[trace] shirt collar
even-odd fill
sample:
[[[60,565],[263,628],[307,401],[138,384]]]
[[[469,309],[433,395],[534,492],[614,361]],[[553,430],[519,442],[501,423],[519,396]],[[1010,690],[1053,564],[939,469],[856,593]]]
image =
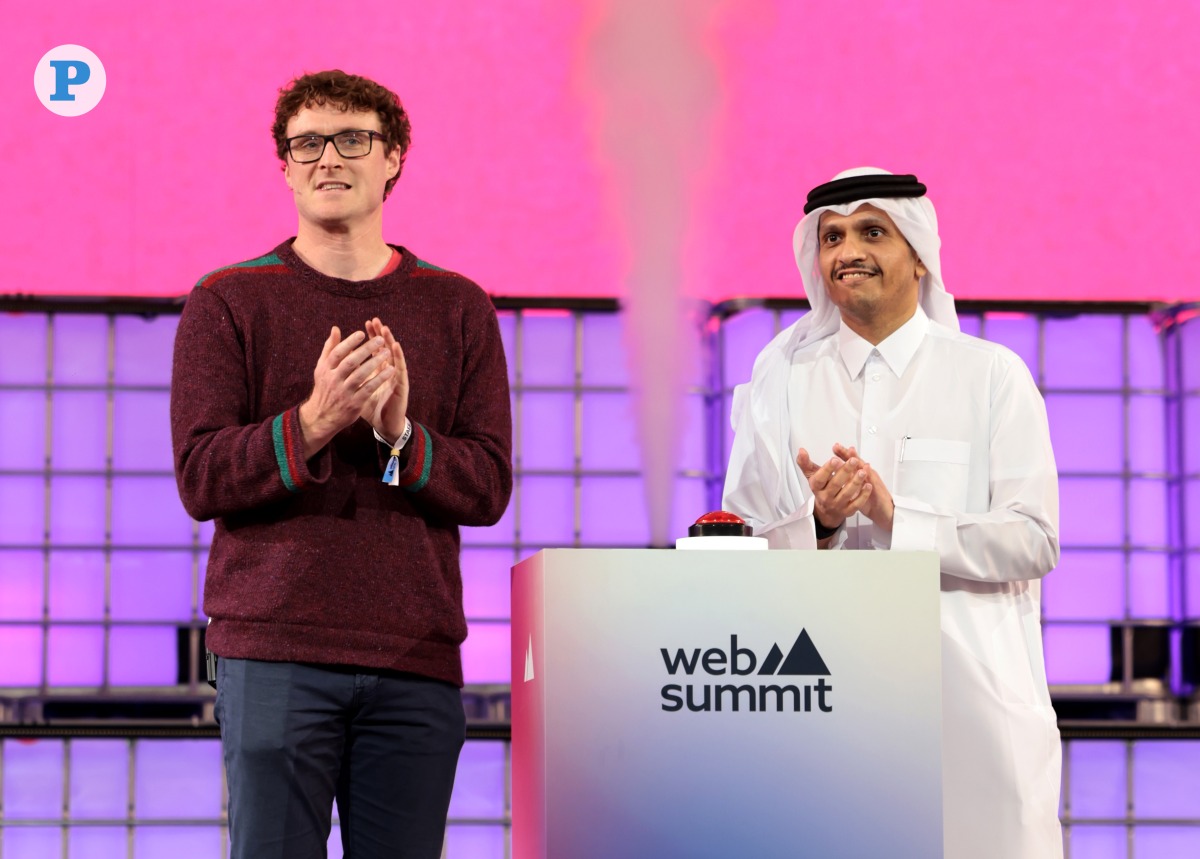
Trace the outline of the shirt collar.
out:
[[[867,360],[873,351],[877,351],[894,374],[898,377],[902,376],[929,328],[929,320],[923,309],[918,305],[913,316],[877,346],[870,344],[841,321],[837,336],[837,345],[844,364],[852,379],[861,374]]]

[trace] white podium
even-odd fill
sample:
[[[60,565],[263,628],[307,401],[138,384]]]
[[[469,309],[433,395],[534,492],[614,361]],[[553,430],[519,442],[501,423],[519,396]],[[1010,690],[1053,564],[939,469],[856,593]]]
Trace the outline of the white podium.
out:
[[[513,846],[515,859],[768,859],[775,857],[926,859],[942,856],[939,570],[934,553],[777,551],[545,550],[514,567],[512,581]]]

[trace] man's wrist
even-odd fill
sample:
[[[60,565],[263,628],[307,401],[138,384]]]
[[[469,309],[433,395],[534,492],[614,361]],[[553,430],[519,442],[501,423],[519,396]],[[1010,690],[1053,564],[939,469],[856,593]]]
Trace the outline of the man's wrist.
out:
[[[895,511],[895,505],[893,499],[888,499],[886,507],[888,511],[881,517],[883,521],[877,524],[883,530],[889,534],[893,531]]]
[[[297,408],[297,422],[302,440],[305,460],[310,459],[324,447],[332,437],[332,434],[324,435],[318,426],[318,419],[310,414],[311,408],[310,401],[306,401]]]
[[[411,437],[413,429],[411,422],[406,416],[402,433],[396,438],[394,442],[380,433],[378,429],[373,429],[376,440],[385,445],[398,451],[402,449],[407,443]]]
[[[842,523],[840,523],[836,526],[830,527],[824,524],[818,515],[814,512],[813,518],[814,520],[816,540],[821,541],[827,539],[837,533],[840,528]]]

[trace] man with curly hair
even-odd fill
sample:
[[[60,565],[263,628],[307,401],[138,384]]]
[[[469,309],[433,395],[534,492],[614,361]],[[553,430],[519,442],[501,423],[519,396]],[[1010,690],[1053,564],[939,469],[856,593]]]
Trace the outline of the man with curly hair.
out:
[[[458,554],[460,525],[492,525],[504,513],[512,489],[511,426],[507,373],[496,316],[487,294],[465,277],[437,268],[383,239],[382,206],[399,176],[410,141],[409,119],[395,94],[369,79],[335,70],[301,76],[280,91],[272,134],[298,214],[298,233],[261,257],[216,270],[201,279],[187,300],[176,337],[171,397],[171,421],[177,480],[184,505],[193,518],[216,520],[205,583],[208,648],[217,655],[217,712],[228,779],[233,859],[324,857],[335,798],[346,856],[432,859],[440,855],[456,765],[465,734],[460,646],[466,635]]]

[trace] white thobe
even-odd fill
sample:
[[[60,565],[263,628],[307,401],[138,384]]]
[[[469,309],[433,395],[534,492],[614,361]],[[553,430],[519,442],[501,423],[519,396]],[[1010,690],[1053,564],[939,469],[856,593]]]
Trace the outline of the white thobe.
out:
[[[951,859],[1056,859],[1063,854],[1057,812],[1062,756],[1045,676],[1040,624],[1040,578],[1056,565],[1059,556],[1057,478],[1043,401],[1024,362],[1004,347],[950,330],[930,320],[919,307],[914,317],[876,347],[845,327],[800,349],[785,330],[759,355],[750,384],[739,387],[734,400],[735,439],[726,481],[724,508],[742,516],[775,547],[815,547],[811,493],[794,459],[802,446],[818,464],[830,459],[834,442],[853,447],[876,469],[895,501],[894,525],[889,535],[858,513],[834,537],[835,549],[934,550],[940,557],[943,694],[943,776],[945,856]]]

